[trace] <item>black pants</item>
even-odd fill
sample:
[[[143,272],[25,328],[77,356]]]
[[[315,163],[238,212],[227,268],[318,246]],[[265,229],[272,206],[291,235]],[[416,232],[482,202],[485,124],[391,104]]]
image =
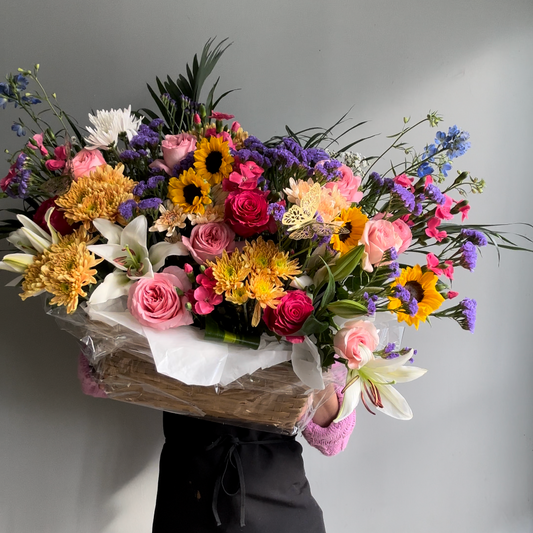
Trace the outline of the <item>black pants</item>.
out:
[[[166,439],[161,456],[158,490],[153,528],[153,533],[300,533],[325,533],[322,511],[312,496],[304,470],[300,444],[292,437],[235,427],[164,412],[164,430]]]

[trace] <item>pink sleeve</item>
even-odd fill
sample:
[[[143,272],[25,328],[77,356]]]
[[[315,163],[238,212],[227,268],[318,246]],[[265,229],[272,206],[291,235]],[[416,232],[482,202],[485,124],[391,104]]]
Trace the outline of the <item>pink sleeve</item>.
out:
[[[338,423],[332,423],[327,427],[322,427],[316,424],[311,420],[303,432],[304,437],[310,445],[316,448],[323,454],[327,456],[332,456],[338,454],[346,448],[348,441],[356,423],[356,413],[354,412]],[[340,386],[336,390],[339,403],[342,402],[343,397]]]
[[[83,393],[94,397],[105,398],[106,394],[98,385],[94,379],[92,373],[92,369],[83,353],[80,353],[78,363],[78,376],[81,386]]]

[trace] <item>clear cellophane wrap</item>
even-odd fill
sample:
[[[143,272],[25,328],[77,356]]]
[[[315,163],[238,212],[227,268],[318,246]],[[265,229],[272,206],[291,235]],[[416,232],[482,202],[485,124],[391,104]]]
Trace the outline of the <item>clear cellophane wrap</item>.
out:
[[[60,327],[75,336],[81,344],[81,350],[89,364],[90,377],[109,398],[152,408],[244,427],[292,435],[303,429],[312,418],[316,410],[334,391],[334,387],[326,385],[344,380],[337,372],[324,373],[325,391],[318,391],[306,385],[296,376],[289,361],[243,375],[230,383],[205,386],[188,384],[158,372],[146,337],[120,325],[112,326],[99,321],[92,320],[81,310],[69,315],[56,308],[47,310],[56,320]]]

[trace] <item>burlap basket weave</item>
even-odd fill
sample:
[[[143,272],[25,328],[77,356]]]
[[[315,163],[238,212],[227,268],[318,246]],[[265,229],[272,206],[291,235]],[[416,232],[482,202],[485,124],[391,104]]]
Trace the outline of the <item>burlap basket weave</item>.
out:
[[[109,397],[122,401],[187,415],[195,416],[230,424],[262,429],[291,435],[297,432],[297,423],[301,418],[309,399],[309,390],[294,373],[289,363],[278,365],[244,377],[226,388],[191,386],[157,372],[154,363],[138,355],[122,351],[117,351],[100,359],[95,368],[98,380],[103,386]]]

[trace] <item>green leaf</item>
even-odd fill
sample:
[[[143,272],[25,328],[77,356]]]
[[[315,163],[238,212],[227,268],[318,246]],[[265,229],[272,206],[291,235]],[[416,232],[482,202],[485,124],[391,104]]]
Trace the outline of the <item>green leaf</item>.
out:
[[[292,335],[296,336],[309,335],[313,334],[317,335],[325,331],[329,326],[329,323],[317,320],[313,313],[307,319],[300,330]]]
[[[334,277],[335,281],[340,281],[348,277],[354,270],[360,262],[364,251],[364,244],[359,246],[355,247],[347,253],[339,258],[335,264],[331,267],[331,271]]]
[[[357,317],[355,316],[368,315],[368,310],[366,306],[358,302],[351,300],[339,300],[328,305],[327,309],[336,315],[346,319]]]
[[[321,309],[325,308],[327,304],[329,304],[333,299],[335,295],[335,280],[331,270],[324,259],[321,257],[322,262],[323,262],[328,273],[328,283],[326,289],[323,294],[320,306],[320,310]]]

